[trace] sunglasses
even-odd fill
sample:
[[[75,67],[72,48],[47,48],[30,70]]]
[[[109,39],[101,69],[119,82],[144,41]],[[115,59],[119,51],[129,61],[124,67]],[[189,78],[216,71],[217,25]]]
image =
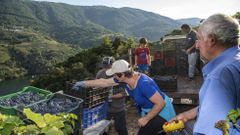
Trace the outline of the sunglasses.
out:
[[[103,63],[107,63],[105,64],[109,65],[111,64],[115,61],[113,57],[104,57],[103,59]]]
[[[116,77],[121,78],[123,74],[121,73],[115,73],[114,76],[118,76]]]

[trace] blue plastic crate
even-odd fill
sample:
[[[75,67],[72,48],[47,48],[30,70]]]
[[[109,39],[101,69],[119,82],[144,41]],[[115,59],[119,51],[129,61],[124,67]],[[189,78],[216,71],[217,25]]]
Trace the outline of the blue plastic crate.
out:
[[[82,118],[83,129],[87,128],[92,125],[93,125],[102,120],[106,118],[107,114],[107,102],[104,102],[104,103],[100,105],[93,108],[87,108],[83,109],[83,113]]]

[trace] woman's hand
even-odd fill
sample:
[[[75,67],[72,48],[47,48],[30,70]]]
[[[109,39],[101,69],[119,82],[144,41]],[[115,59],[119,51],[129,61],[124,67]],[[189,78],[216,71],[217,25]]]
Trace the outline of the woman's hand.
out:
[[[159,114],[160,110],[164,107],[165,103],[159,92],[156,91],[152,97],[150,97],[150,100],[154,105],[150,111],[145,116],[140,118],[139,120],[138,118],[138,124],[140,127],[144,127],[149,121]]]
[[[140,117],[142,118],[138,119],[138,123],[139,127],[143,127],[150,121],[145,117]]]

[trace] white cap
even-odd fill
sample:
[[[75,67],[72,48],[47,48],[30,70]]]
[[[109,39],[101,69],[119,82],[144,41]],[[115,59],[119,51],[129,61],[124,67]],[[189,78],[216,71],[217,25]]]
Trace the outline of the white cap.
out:
[[[131,68],[128,62],[124,60],[118,60],[113,63],[111,68],[110,69],[106,71],[106,75],[110,76],[116,73],[121,73],[131,70]]]

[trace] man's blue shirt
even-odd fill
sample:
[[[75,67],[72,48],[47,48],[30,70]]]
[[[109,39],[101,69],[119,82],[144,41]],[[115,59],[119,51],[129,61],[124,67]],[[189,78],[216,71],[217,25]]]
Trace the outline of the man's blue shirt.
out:
[[[218,56],[205,65],[203,69],[203,74],[204,82],[200,90],[199,95],[199,103],[197,121],[194,127],[194,134],[218,135],[222,135],[222,131],[214,127],[215,123],[220,120],[225,120],[228,113],[231,109],[235,109],[240,107],[240,52],[236,45],[233,47],[229,48],[224,51]],[[230,128],[229,134],[240,134],[236,129]]]

